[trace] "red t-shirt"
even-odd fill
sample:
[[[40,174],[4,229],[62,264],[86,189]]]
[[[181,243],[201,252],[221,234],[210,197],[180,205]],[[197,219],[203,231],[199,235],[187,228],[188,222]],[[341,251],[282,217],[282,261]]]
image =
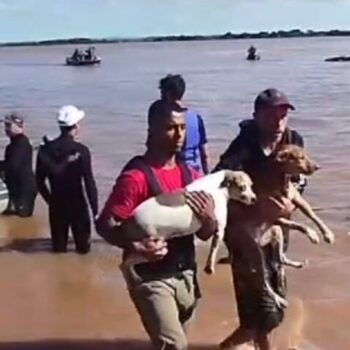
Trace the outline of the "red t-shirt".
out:
[[[125,220],[131,217],[135,208],[144,201],[151,197],[146,177],[142,171],[137,169],[133,169],[124,172],[118,177],[111,193],[101,214],[102,219],[106,219],[113,217],[116,221]],[[180,168],[176,165],[174,168],[168,169],[151,167],[152,170],[162,190],[167,193],[176,191],[184,187]],[[192,169],[190,169],[192,175],[192,179],[194,180],[200,177],[199,173]]]

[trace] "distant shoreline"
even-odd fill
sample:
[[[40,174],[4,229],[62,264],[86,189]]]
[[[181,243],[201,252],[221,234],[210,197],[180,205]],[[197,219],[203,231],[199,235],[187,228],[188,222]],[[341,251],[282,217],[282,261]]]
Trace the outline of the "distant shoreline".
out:
[[[350,36],[350,30],[340,30],[316,31],[310,30],[304,31],[297,29],[286,31],[281,30],[268,32],[266,31],[255,33],[245,33],[236,34],[229,32],[225,34],[211,35],[181,35],[159,36],[140,38],[107,38],[103,39],[85,38],[56,39],[50,40],[15,42],[10,42],[0,43],[0,47],[34,46],[48,46],[57,45],[78,44],[82,44],[86,45],[104,43],[116,43],[139,42],[189,41],[221,40],[250,39],[298,38],[309,37],[345,37]]]

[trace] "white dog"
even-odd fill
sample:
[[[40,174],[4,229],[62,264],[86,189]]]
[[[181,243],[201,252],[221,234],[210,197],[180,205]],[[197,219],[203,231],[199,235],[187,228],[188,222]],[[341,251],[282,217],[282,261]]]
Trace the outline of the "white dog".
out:
[[[186,202],[184,192],[177,192],[175,193],[163,194],[150,198],[138,206],[134,212],[133,218],[136,225],[132,225],[128,231],[130,239],[137,241],[150,236],[157,237],[161,237],[166,239],[193,234],[201,228],[201,223]],[[212,196],[214,203],[214,213],[218,223],[218,230],[212,244],[206,266],[206,272],[214,272],[214,268],[216,257],[220,242],[223,238],[227,220],[227,204],[229,199],[236,200],[248,205],[253,204],[256,200],[256,196],[252,189],[252,182],[249,176],[245,173],[241,171],[236,171],[222,170],[199,179],[185,187],[185,191],[203,191]],[[130,255],[123,263],[124,268],[131,267],[146,260],[138,255]]]

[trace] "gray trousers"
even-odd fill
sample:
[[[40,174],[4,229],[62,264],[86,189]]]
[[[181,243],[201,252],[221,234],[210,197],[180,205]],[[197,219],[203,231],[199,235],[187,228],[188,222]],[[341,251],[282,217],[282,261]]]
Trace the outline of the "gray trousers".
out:
[[[190,321],[192,320],[197,303],[195,280],[195,271],[189,270],[175,273],[171,275],[165,275],[155,279],[144,281],[140,279],[136,279],[133,275],[124,270],[123,272],[128,288],[130,296],[139,314],[144,327],[152,342],[155,350],[186,350],[188,347],[186,334]]]

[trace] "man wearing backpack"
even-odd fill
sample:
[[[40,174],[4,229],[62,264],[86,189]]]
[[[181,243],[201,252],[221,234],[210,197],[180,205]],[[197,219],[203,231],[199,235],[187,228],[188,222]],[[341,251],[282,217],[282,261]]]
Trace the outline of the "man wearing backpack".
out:
[[[133,242],[128,239],[125,228],[132,219],[132,213],[137,206],[150,197],[163,192],[171,192],[178,191],[200,175],[181,162],[176,160],[176,155],[183,145],[185,134],[185,122],[183,110],[180,105],[163,102],[157,104],[149,116],[149,131],[146,151],[144,155],[132,158],[124,168],[115,185],[96,224],[97,232],[108,242],[124,249],[124,258],[131,252],[136,252],[144,256],[149,262],[140,264],[135,267],[138,278],[128,271],[123,271],[131,298],[141,318],[143,324],[156,350],[183,350],[187,349],[186,327],[193,316],[200,294],[197,281],[194,240],[194,236],[179,237],[166,241],[149,238],[139,242]],[[203,224],[204,229],[197,233],[198,237],[205,240],[210,238],[217,228],[217,223],[214,216],[212,199],[203,193],[192,193],[186,195],[189,204]]]

